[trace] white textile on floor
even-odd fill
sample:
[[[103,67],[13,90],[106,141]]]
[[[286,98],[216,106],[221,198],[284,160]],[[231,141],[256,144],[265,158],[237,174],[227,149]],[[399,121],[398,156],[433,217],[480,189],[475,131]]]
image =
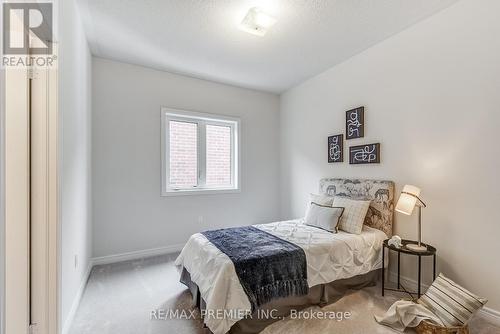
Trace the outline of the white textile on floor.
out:
[[[395,302],[383,316],[375,316],[375,320],[379,323],[390,327],[401,332],[404,331],[406,327],[416,327],[422,320],[429,320],[443,326],[442,321],[435,315],[425,307],[411,301],[402,300]]]

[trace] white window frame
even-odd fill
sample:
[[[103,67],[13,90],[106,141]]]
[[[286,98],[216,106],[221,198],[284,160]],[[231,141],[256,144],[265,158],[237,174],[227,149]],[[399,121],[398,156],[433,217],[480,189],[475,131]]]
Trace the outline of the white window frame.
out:
[[[237,118],[223,115],[219,115],[162,107],[161,114],[161,196],[168,196],[190,195],[211,194],[219,194],[240,192],[240,126],[241,120]],[[197,154],[198,184],[196,187],[188,188],[174,188],[169,186],[170,172],[169,168],[170,146],[169,121],[176,121],[193,123],[197,123]],[[206,181],[206,125],[226,126],[231,128],[231,185],[228,187],[209,187],[205,185]]]

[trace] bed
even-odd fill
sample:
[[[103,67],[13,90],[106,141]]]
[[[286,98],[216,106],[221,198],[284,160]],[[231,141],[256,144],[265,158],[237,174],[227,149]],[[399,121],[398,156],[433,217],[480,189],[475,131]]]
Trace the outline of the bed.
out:
[[[303,220],[299,219],[255,225],[252,227],[299,247],[305,255],[307,267],[307,284],[309,288],[307,294],[275,298],[256,308],[235,269],[235,265],[232,260],[209,240],[205,234],[198,233],[191,236],[177,259],[176,264],[181,272],[181,280],[191,291],[194,303],[203,311],[205,325],[213,334],[236,333],[258,333],[270,324],[289,314],[292,309],[300,310],[311,305],[326,305],[336,301],[349,289],[356,289],[375,284],[380,274],[383,240],[392,235],[394,183],[390,181],[328,178],[320,180],[320,194],[332,196],[341,196],[355,199],[372,200],[360,235],[343,232],[333,233],[303,224]]]

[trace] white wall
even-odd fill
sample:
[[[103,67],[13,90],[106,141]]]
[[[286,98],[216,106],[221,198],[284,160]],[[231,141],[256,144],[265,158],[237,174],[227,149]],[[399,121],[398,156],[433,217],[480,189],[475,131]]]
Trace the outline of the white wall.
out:
[[[429,203],[423,218],[423,239],[438,248],[438,265],[440,270],[472,290],[490,299],[489,307],[500,309],[500,266],[496,263],[499,252],[500,212],[496,207],[500,202],[500,157],[498,147],[498,134],[500,123],[500,21],[498,17],[500,2],[495,0],[463,0],[440,13],[400,33],[290,90],[281,96],[281,177],[282,218],[300,216],[303,212],[308,192],[317,191],[320,177],[358,177],[392,179],[397,183],[397,192],[407,183],[422,187],[422,197]],[[365,139],[346,141],[345,153],[350,145],[373,142],[381,142],[382,160],[380,165],[351,166],[346,162],[339,164],[327,164],[327,136],[345,132],[345,110],[365,105]],[[410,217],[396,214],[395,233],[410,238],[416,238],[416,214]],[[406,270],[403,274],[411,276],[415,272]]]
[[[279,217],[278,185],[279,147],[279,100],[278,96],[149,69],[93,57],[93,99],[92,132],[93,190],[93,256],[98,257],[147,249],[182,245],[191,234],[208,229],[273,221]],[[161,197],[160,152],[160,106],[241,117],[241,170],[242,176],[241,193],[191,196]],[[199,223],[199,216],[203,216],[203,221]]]
[[[91,58],[81,21],[77,10],[77,6],[74,0],[59,1],[59,32],[60,36],[59,79],[60,166],[60,222],[61,254],[60,315],[61,325],[67,327],[76,308],[81,287],[85,282],[91,254],[91,164],[90,143],[91,110],[91,90],[90,86],[91,64]],[[75,268],[75,256],[79,258]]]

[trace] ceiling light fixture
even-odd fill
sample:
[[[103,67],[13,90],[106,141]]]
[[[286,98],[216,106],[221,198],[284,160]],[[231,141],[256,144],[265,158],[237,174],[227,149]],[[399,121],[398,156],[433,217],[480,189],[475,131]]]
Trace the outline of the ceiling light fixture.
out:
[[[240,24],[239,28],[244,31],[258,36],[263,36],[267,33],[268,29],[274,25],[277,20],[273,17],[265,13],[261,9],[254,7],[250,8],[248,12]]]

